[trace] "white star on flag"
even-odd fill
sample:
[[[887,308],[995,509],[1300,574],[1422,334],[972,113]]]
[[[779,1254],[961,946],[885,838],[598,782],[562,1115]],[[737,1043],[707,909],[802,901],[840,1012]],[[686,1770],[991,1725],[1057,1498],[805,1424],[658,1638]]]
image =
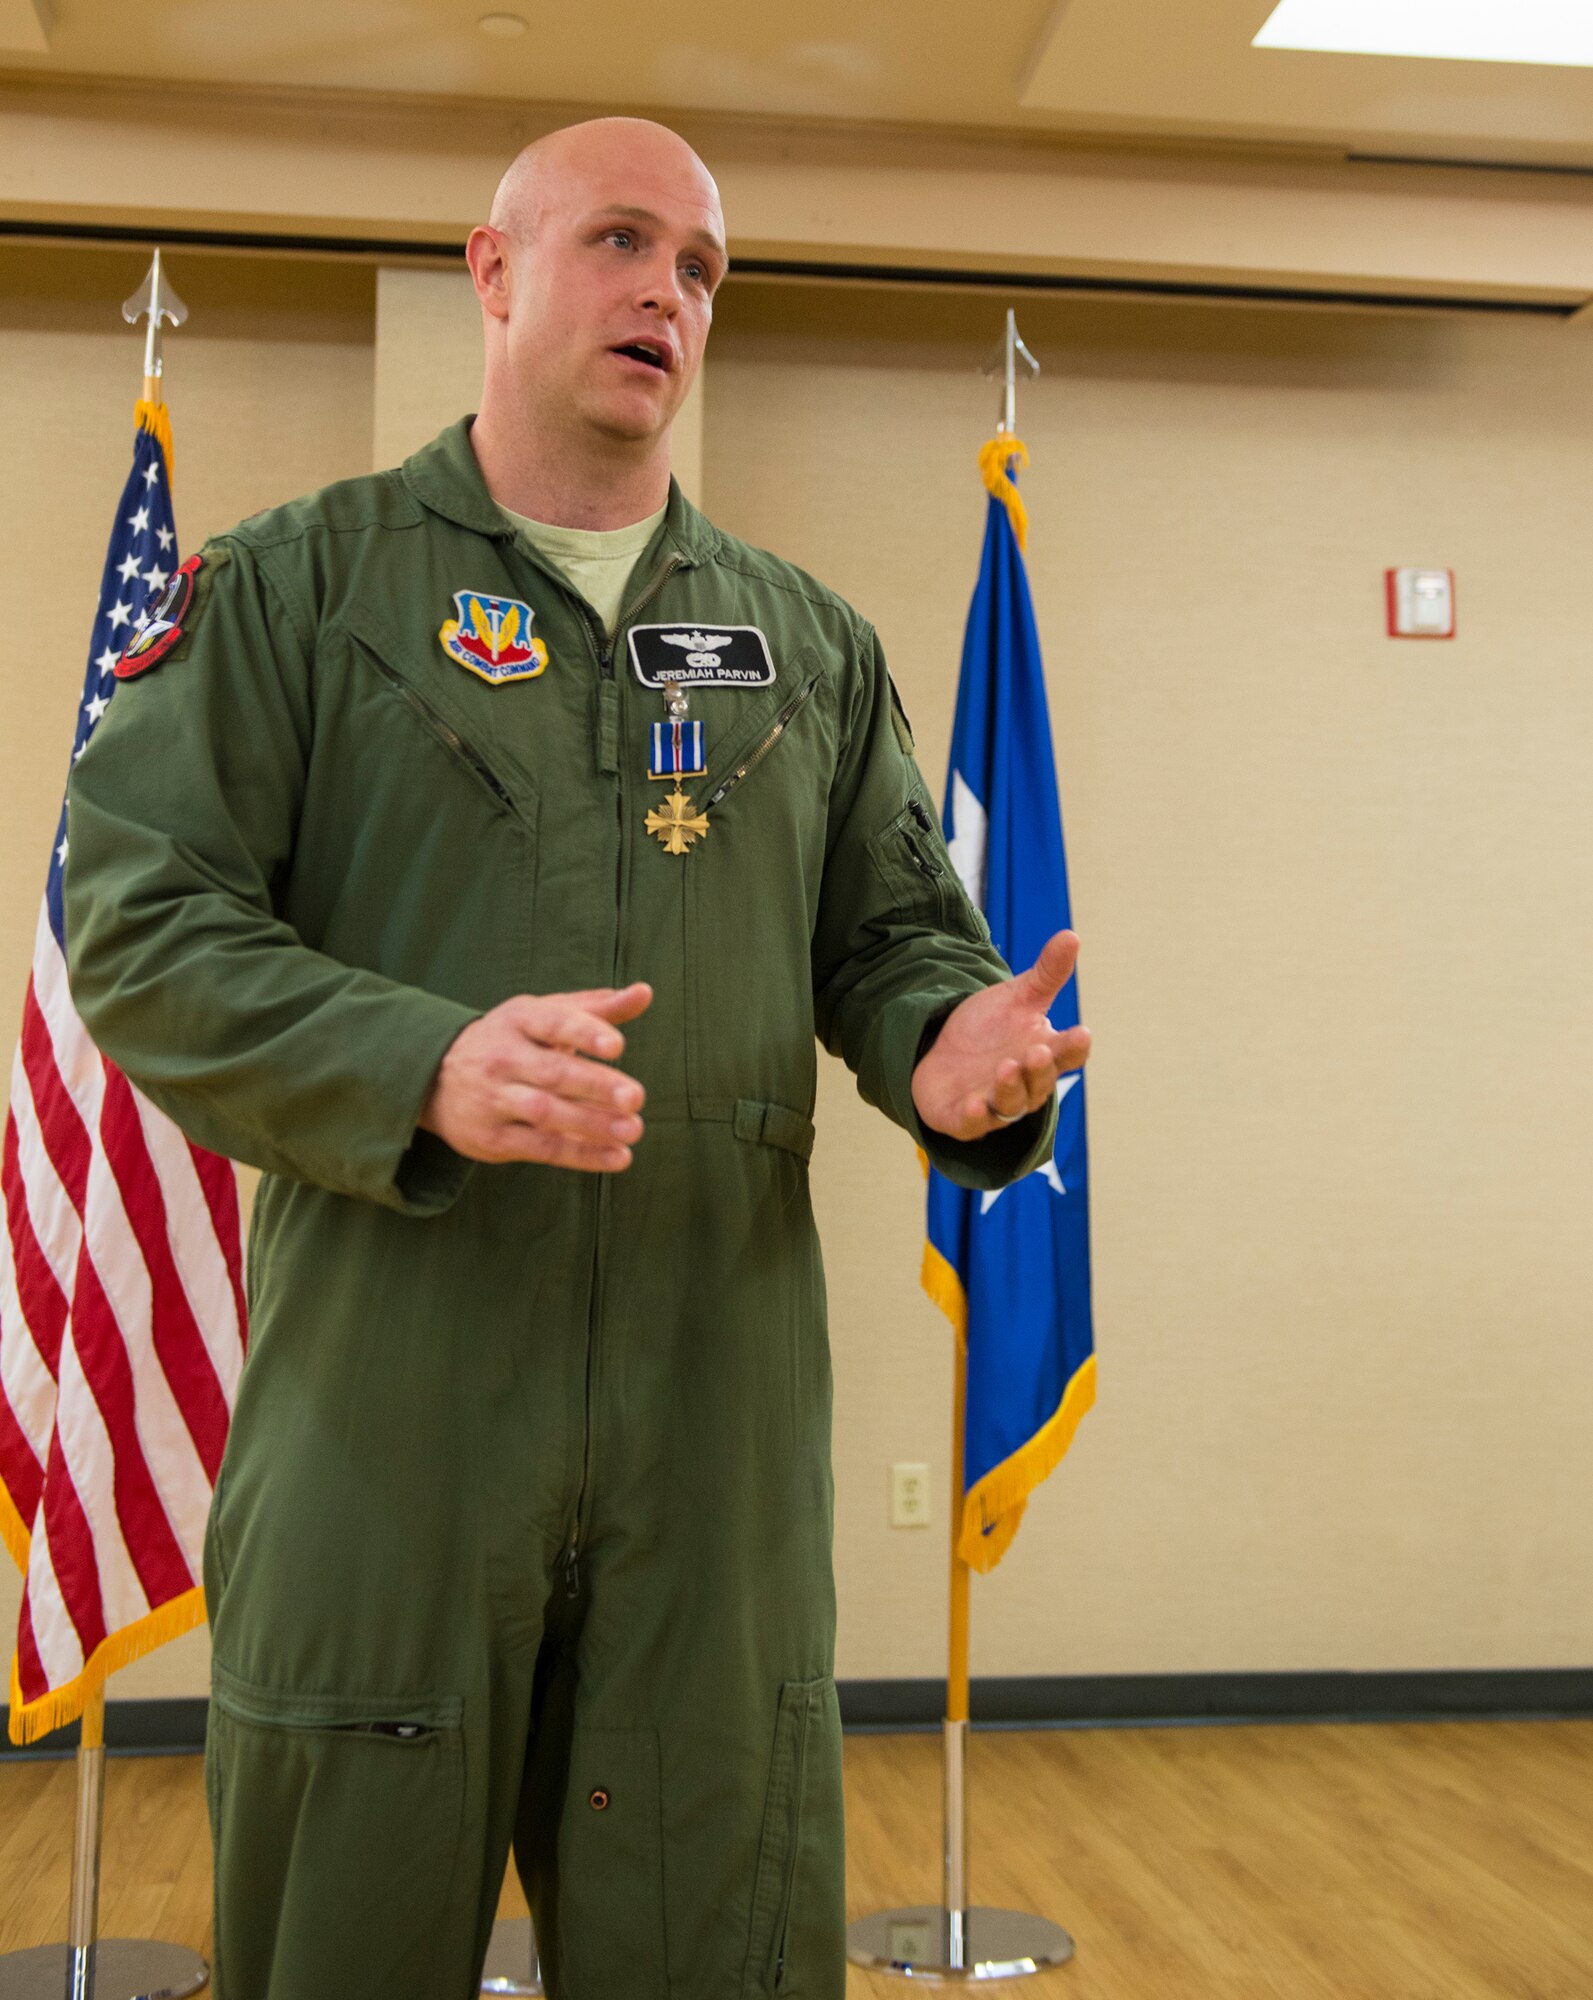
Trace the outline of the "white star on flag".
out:
[[[118,627],[128,622],[132,615],[130,605],[119,601],[107,614],[113,627]]]
[[[96,723],[104,713],[109,704],[106,697],[96,694],[84,707],[90,718],[91,723]]]
[[[58,861],[64,863],[68,850],[68,841],[64,836],[56,851],[56,857]]]
[[[1056,1164],[1054,1155],[1025,1178],[1043,1177],[1058,1195],[1066,1195],[1066,1190]],[[1079,1073],[1073,1072],[1059,1079],[1056,1092],[1059,1109],[1063,1100],[1080,1081]],[[980,1216],[986,1215],[1008,1189],[985,1190],[981,1195]]]
[[[955,832],[948,844],[948,853],[971,900],[983,910],[984,901],[988,831],[988,815],[960,772],[954,769],[951,782],[952,795],[950,817]]]
[[[149,513],[147,508],[141,506],[134,515],[129,518],[129,524],[135,532],[141,533],[149,527]]]
[[[99,668],[102,675],[113,673],[119,656],[114,650],[107,646],[95,659],[95,663]]]
[[[143,476],[146,487],[153,487],[159,475],[156,463],[152,460],[147,467]]]
[[[168,579],[169,574],[157,565],[153,565],[144,575],[145,582],[149,584],[153,590],[159,590],[163,588]]]
[[[158,542],[163,552],[172,547],[174,540],[173,532],[163,525],[157,529],[156,533]]]
[[[123,581],[130,581],[138,576],[140,566],[137,557],[130,553],[118,567],[118,572]]]

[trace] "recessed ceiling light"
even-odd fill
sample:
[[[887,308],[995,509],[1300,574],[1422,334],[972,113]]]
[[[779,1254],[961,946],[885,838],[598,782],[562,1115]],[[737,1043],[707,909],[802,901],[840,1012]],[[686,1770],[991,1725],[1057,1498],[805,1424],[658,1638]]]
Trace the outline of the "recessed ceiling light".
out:
[[[1572,0],[1450,0],[1282,0],[1253,41],[1255,47],[1540,65],[1593,66],[1593,10]]]
[[[480,32],[492,38],[509,39],[525,34],[528,25],[525,19],[517,14],[503,12],[487,13],[479,18],[477,25]]]

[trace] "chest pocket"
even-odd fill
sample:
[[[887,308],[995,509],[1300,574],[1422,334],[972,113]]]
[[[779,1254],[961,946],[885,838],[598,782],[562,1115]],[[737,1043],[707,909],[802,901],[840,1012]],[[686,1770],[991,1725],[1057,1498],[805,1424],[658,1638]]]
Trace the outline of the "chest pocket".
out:
[[[361,609],[344,619],[344,645],[327,651],[318,675],[315,734],[294,868],[287,888],[288,916],[308,942],[341,960],[483,1009],[531,986],[537,863],[538,796],[523,774],[480,743],[469,721],[376,615]]]

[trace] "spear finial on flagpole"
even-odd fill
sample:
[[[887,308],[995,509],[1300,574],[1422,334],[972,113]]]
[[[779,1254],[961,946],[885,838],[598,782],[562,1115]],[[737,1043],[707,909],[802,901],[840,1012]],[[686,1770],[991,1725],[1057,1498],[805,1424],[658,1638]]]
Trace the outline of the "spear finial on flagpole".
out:
[[[163,370],[161,326],[163,319],[178,327],[187,320],[188,310],[163,271],[159,247],[154,250],[148,273],[136,291],[123,303],[122,311],[125,321],[135,325],[141,317],[148,320],[145,347],[143,400],[153,404],[161,401],[161,379]]]
[[[1016,390],[1019,365],[1031,378],[1040,372],[1039,364],[1018,333],[1015,310],[1007,309],[1004,335],[981,370],[985,376],[998,378],[1001,385],[1001,397],[998,416],[998,432],[1004,434],[1015,433]]]

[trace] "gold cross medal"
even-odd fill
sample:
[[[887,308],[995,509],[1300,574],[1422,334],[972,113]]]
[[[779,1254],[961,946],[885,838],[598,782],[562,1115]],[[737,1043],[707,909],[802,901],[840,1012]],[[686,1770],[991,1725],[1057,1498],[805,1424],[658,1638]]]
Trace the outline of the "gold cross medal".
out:
[[[693,813],[690,800],[679,789],[681,778],[702,776],[706,771],[702,722],[688,720],[689,699],[677,680],[670,678],[663,682],[667,720],[650,725],[649,779],[675,782],[676,789],[668,797],[666,812],[648,811],[646,829],[661,840],[668,854],[684,855],[691,841],[706,834],[708,827],[706,813]]]
[[[659,838],[667,854],[679,856],[685,854],[693,841],[706,835],[709,825],[706,813],[693,812],[692,801],[677,789],[668,796],[664,811],[648,810],[645,823],[647,832]]]

